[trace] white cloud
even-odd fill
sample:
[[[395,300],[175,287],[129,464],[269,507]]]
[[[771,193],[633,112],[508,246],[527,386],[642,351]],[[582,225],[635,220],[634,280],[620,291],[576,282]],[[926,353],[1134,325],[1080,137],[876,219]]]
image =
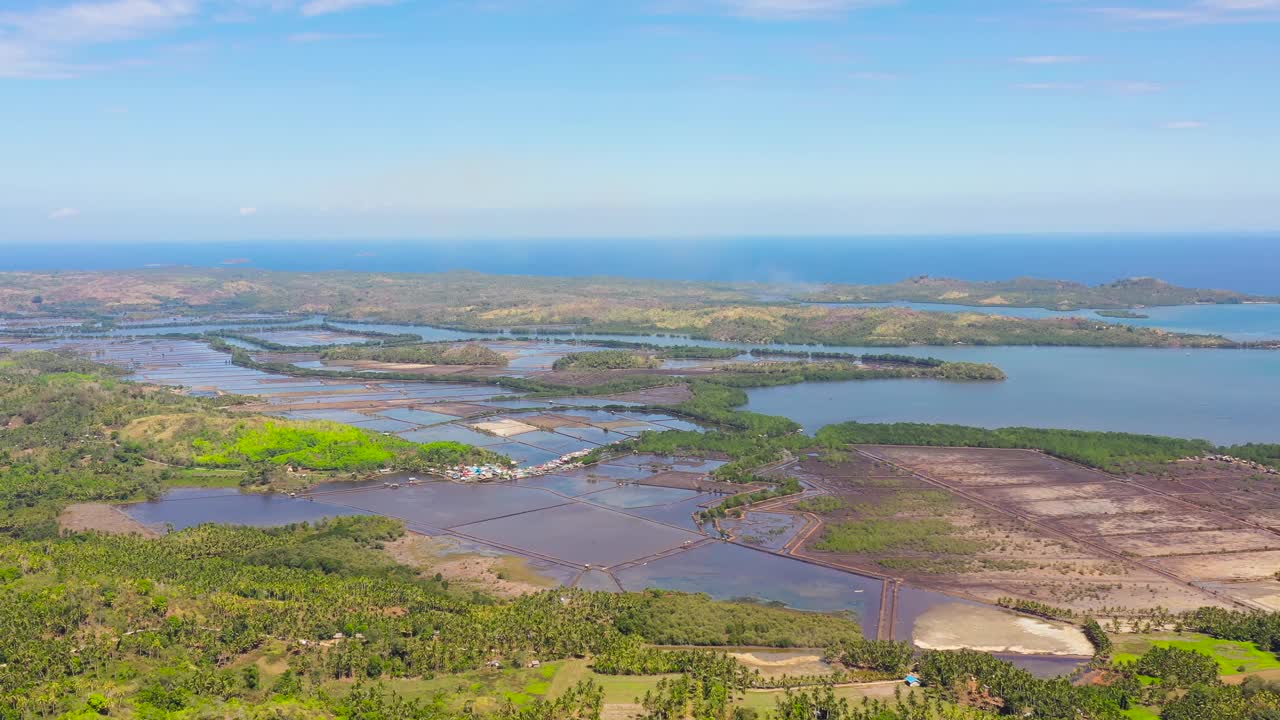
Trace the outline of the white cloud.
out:
[[[24,11],[0,12],[0,77],[62,78],[75,77],[87,68],[66,59],[77,47],[126,40],[154,32],[173,28],[195,17],[200,8],[199,0],[107,0],[102,2],[81,2]]]
[[[255,207],[241,207],[238,211],[239,216],[244,217],[255,215],[258,213],[258,209]]]
[[[1125,81],[1109,83],[1108,87],[1113,92],[1125,95],[1144,95],[1157,93],[1165,90],[1165,86],[1159,83],[1146,81]]]
[[[1200,5],[1210,8],[1232,11],[1257,10],[1280,9],[1280,0],[1201,0]]]
[[[1012,85],[1017,89],[1031,91],[1087,91],[1091,93],[1109,93],[1119,95],[1146,95],[1161,92],[1165,89],[1164,85],[1155,82],[1139,81],[1093,82],[1086,83],[1080,82],[1050,81],[1029,81]]]
[[[306,16],[316,16],[341,12],[368,7],[393,5],[399,0],[310,0],[301,6],[301,13]]]
[[[110,0],[106,2],[85,2],[25,12],[12,12],[0,13],[0,26],[8,27],[19,37],[34,43],[63,45],[96,43],[128,39],[152,31],[169,28],[195,15],[199,8],[197,0]]]
[[[48,214],[48,218],[51,220],[62,220],[78,217],[82,213],[79,209],[71,207],[64,207],[55,210]]]
[[[863,8],[897,4],[897,0],[720,0],[721,4],[734,14],[759,19],[802,19],[836,15],[842,12]]]
[[[1025,56],[1014,58],[1014,62],[1022,64],[1039,65],[1066,64],[1071,64],[1084,62],[1090,59],[1086,56],[1070,55],[1036,55],[1032,56]]]
[[[1192,130],[1201,129],[1207,127],[1207,123],[1202,121],[1188,120],[1177,120],[1163,123],[1161,127],[1168,130]]]
[[[1137,23],[1179,25],[1249,23],[1267,23],[1280,21],[1280,0],[1196,0],[1162,7],[1119,6],[1092,8],[1089,11],[1115,21]]]

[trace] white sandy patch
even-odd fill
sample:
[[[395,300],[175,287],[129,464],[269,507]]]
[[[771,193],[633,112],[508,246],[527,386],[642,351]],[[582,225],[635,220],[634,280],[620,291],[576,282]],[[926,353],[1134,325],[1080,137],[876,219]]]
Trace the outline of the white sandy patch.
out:
[[[820,655],[796,655],[779,658],[768,659],[749,652],[742,653],[728,653],[728,655],[746,664],[762,667],[793,667],[799,665],[823,662]]]
[[[537,427],[525,423],[510,419],[504,419],[497,421],[481,422],[472,424],[471,427],[501,437],[511,437],[530,432],[538,431]]]
[[[996,608],[958,603],[950,603],[931,608],[918,618],[913,629],[913,640],[920,648],[942,650],[971,649],[986,652],[1003,652],[1027,654],[1073,655],[1085,656],[1093,654],[1093,647],[1080,629],[1066,623],[1022,616]]]

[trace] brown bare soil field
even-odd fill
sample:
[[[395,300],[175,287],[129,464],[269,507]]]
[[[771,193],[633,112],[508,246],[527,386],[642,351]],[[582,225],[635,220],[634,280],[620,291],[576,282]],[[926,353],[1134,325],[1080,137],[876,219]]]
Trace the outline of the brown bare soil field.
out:
[[[1142,489],[1116,483],[1071,483],[1063,485],[1052,485],[1044,484],[1020,486],[1004,486],[992,488],[978,488],[971,491],[976,495],[991,501],[1020,502],[1105,498],[1117,498],[1142,494]]]
[[[151,538],[158,537],[157,533],[129,516],[116,506],[100,503],[83,503],[67,506],[58,518],[59,528],[65,532],[79,532],[94,531],[108,534],[135,535]]]
[[[1244,598],[1259,607],[1272,612],[1280,611],[1280,580],[1272,578],[1269,579],[1243,582],[1221,583],[1203,583],[1207,587],[1239,597]]]
[[[553,430],[565,427],[586,427],[590,425],[587,418],[580,416],[553,414],[543,414],[531,416],[521,416],[520,421],[529,425],[546,430]]]
[[[499,556],[460,552],[448,538],[435,538],[414,533],[409,533],[399,539],[385,544],[384,549],[396,561],[417,569],[426,574],[438,573],[446,579],[465,588],[476,589],[501,597],[508,598],[538,592],[557,583],[534,573],[523,558],[511,556]]]
[[[1280,566],[1280,549],[1267,551],[1209,554],[1160,559],[1155,561],[1159,565],[1181,575],[1199,580],[1253,580],[1273,577]]]
[[[1023,512],[1042,517],[1065,517],[1087,515],[1125,514],[1156,512],[1175,512],[1182,507],[1171,500],[1158,497],[1132,497],[1111,498],[1101,497],[1019,503],[1019,509]]]
[[[1004,596],[1022,597],[1080,610],[1121,607],[1187,608],[1236,602],[1261,608],[1280,599],[1280,588],[1235,589],[1234,581],[1269,579],[1280,564],[1280,535],[1268,529],[1280,521],[1280,497],[1272,498],[1275,483],[1230,464],[1201,461],[1172,464],[1168,475],[1123,479],[1032,451],[989,449],[866,446],[864,459],[831,464],[814,455],[801,460],[796,474],[844,501],[817,513],[824,524],[878,519],[904,524],[926,520],[946,522],[948,537],[932,543],[916,541],[902,550],[856,554],[826,553],[817,548],[825,533],[821,530],[805,535],[792,552],[840,565],[886,573],[918,585],[989,600]],[[1201,585],[1215,579],[1229,582],[1206,591]],[[1220,482],[1218,493],[1205,492]]]
[[[1229,519],[1201,512],[1190,511],[1186,513],[1149,513],[1138,515],[1112,515],[1075,517],[1059,519],[1058,524],[1067,532],[1088,536],[1109,536],[1184,531],[1214,530],[1233,525]]]
[[[951,526],[954,537],[980,547],[970,555],[898,550],[872,554],[835,553],[818,550],[822,530],[809,534],[795,553],[830,564],[900,577],[912,584],[991,602],[1011,595],[1091,612],[1104,607],[1137,607],[1161,604],[1188,609],[1206,604],[1206,594],[1185,588],[1145,568],[1136,568],[1063,537],[1041,531],[1025,522],[955,496],[942,503],[949,493],[903,471],[860,454],[851,453],[834,463],[812,453],[787,472],[817,485],[843,501],[843,508],[818,514],[825,523],[882,517],[886,508],[897,508],[887,518],[894,523],[943,518]]]
[[[1217,531],[1160,533],[1152,535],[1128,535],[1109,538],[1108,545],[1144,557],[1157,557],[1181,555],[1197,555],[1210,548],[1217,552],[1242,552],[1275,549],[1280,549],[1280,536],[1266,531],[1249,529]]]
[[[672,405],[684,402],[692,398],[692,391],[686,383],[606,396],[601,399],[623,402],[633,402],[658,405],[665,404]]]
[[[1254,512],[1247,513],[1241,518],[1247,522],[1276,530],[1280,530],[1280,509],[1267,509]]]
[[[673,488],[697,490],[705,492],[719,492],[735,494],[764,487],[760,484],[750,484],[746,485],[714,481],[707,473],[698,473],[672,470],[658,473],[644,478],[642,484],[646,485]]]

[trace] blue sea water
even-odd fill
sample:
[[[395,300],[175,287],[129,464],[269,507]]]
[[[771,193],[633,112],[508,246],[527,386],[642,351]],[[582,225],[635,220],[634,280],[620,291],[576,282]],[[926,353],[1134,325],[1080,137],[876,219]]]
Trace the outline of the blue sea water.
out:
[[[999,383],[971,383],[921,380],[829,382],[749,389],[747,410],[789,417],[811,432],[829,424],[847,421],[951,423],[987,427],[1023,426],[1131,432],[1205,439],[1222,444],[1280,442],[1280,352],[1263,350],[1189,350],[1132,348],[950,347],[904,350],[913,354],[928,354],[947,360],[995,363],[1007,373],[1009,380]]]
[[[338,270],[397,272],[424,272],[466,269],[499,273],[570,276],[609,275],[671,279],[725,281],[883,283],[923,274],[978,280],[997,280],[1029,275],[1097,284],[1131,276],[1153,276],[1184,285],[1280,295],[1280,234],[1180,235],[1026,235],[913,237],[804,238],[539,240],[272,242],[139,244],[135,245],[14,243],[0,246],[0,270],[119,269],[158,265],[222,266],[305,271]]]
[[[747,410],[790,417],[811,433],[825,425],[852,420],[867,422],[940,422],[993,427],[1024,426],[1121,431],[1207,439],[1221,444],[1280,441],[1280,351],[1150,348],[919,346],[902,348],[824,347],[820,349],[860,354],[888,352],[997,365],[1009,376],[1001,384],[914,380],[819,382],[749,389]],[[750,345],[665,336],[578,335],[580,339],[618,340],[666,345],[684,344],[749,349]],[[1280,305],[1239,306],[1240,311],[1261,313],[1259,324],[1280,329]],[[409,325],[376,325],[382,332],[434,335],[435,329]],[[816,349],[803,346],[769,345],[757,347],[784,350]],[[1197,306],[1187,311],[1213,310],[1211,306]],[[457,337],[487,337],[457,332]],[[1219,326],[1211,331],[1235,334]]]

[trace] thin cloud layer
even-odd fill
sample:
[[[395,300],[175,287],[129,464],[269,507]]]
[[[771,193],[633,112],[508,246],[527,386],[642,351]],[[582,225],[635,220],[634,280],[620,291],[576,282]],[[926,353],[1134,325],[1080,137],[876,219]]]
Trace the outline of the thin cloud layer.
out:
[[[86,66],[68,60],[67,55],[77,47],[134,39],[154,32],[172,29],[189,20],[198,13],[199,3],[195,0],[110,0],[106,2],[84,2],[24,11],[0,12],[0,77],[67,78],[83,72]]]
[[[395,4],[399,0],[311,0],[302,5],[300,10],[303,15],[308,17],[335,13],[369,7],[386,6]]]
[[[1193,25],[1198,24],[1236,24],[1280,22],[1280,0],[1198,0],[1190,3],[1172,4],[1162,7],[1110,6],[1090,8],[1089,11],[1114,21],[1141,24]]]
[[[722,0],[722,4],[733,14],[760,19],[805,19],[826,17],[857,9],[897,4],[895,0]]]
[[[113,65],[99,61],[91,63],[76,59],[85,48],[152,37],[202,23],[228,22],[231,17],[238,22],[248,21],[263,13],[297,12],[302,17],[325,15],[369,7],[393,4],[399,0],[308,0],[300,4],[298,0],[83,0],[79,2],[40,5],[22,10],[0,11],[0,78],[67,79]],[[339,34],[300,33],[294,37],[299,42],[338,38]]]

